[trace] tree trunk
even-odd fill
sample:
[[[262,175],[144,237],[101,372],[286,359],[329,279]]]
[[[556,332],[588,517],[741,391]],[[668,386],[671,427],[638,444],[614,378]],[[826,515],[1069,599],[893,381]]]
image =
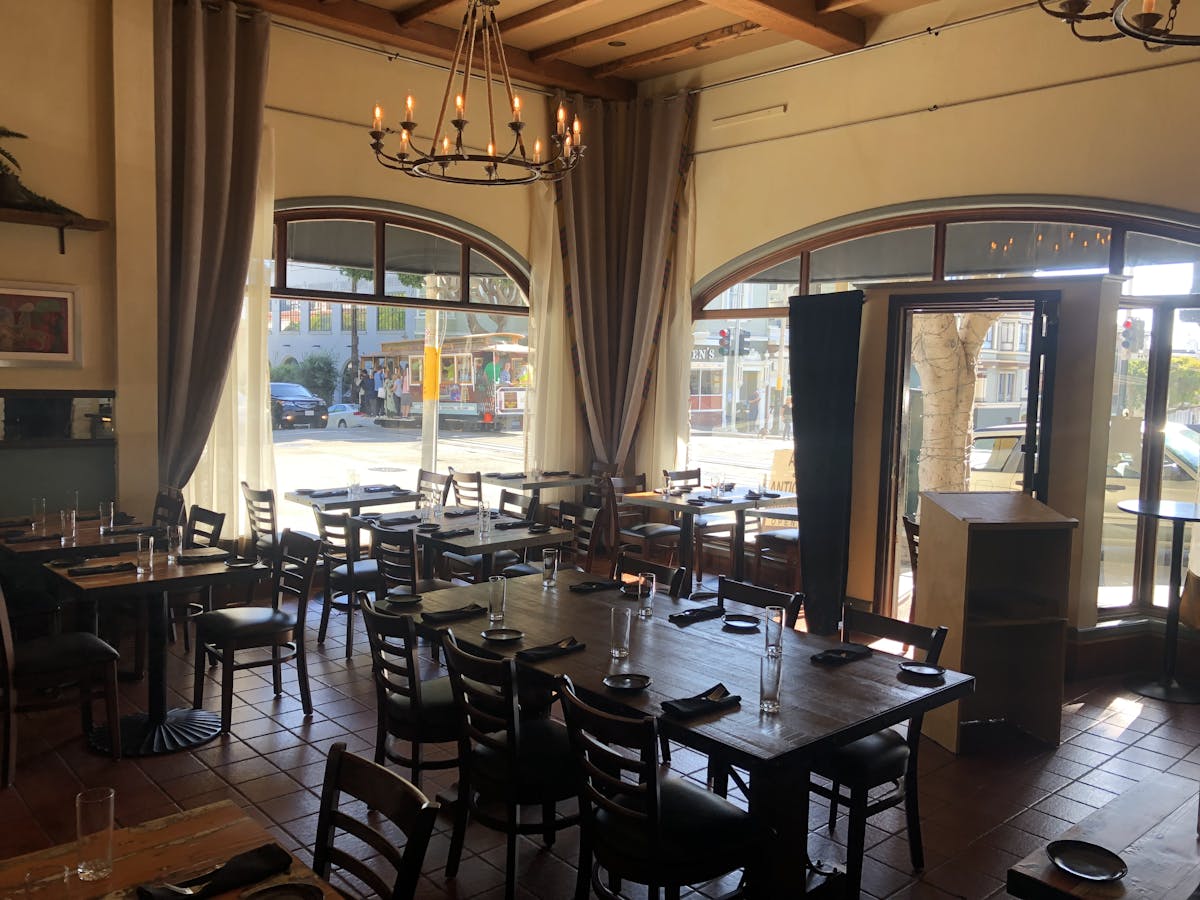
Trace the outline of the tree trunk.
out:
[[[918,458],[918,490],[963,491],[969,488],[969,451],[973,436],[973,417],[976,383],[976,363],[980,348],[989,328],[998,317],[997,313],[915,313],[912,319],[912,363],[920,378],[923,400],[922,440]]]

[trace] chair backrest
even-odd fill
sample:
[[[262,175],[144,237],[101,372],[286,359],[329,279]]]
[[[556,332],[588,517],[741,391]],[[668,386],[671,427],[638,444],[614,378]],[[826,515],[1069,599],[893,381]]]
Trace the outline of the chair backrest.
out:
[[[657,754],[658,742],[657,722],[654,717],[628,718],[611,714],[590,705],[579,698],[568,678],[564,675],[560,680],[560,695],[571,746],[577,761],[581,778],[580,806],[581,822],[592,822],[591,809],[603,809],[613,821],[614,830],[620,830],[620,822],[635,833],[651,835],[653,840],[661,839],[660,810],[660,773]]]
[[[619,496],[628,493],[646,492],[646,479],[644,474],[628,477],[610,476],[605,480],[603,493],[610,532],[611,546],[615,548],[620,546],[619,533],[622,528],[642,523],[646,520],[646,508],[620,503]]]
[[[614,463],[603,463],[594,460],[591,464],[590,473],[594,479],[594,483],[583,490],[582,503],[586,506],[603,506],[604,491],[608,477],[616,475],[619,467]]]
[[[573,536],[567,547],[572,556],[572,562],[578,568],[584,571],[590,571],[601,543],[606,515],[605,509],[581,505],[568,501],[563,501],[560,505],[560,515],[562,528],[571,530]]]
[[[199,548],[216,546],[219,542],[226,514],[212,511],[193,504],[183,537],[183,549]]]
[[[475,746],[487,748],[504,759],[508,784],[517,785],[517,762],[520,752],[520,724],[515,661],[511,659],[489,659],[477,656],[462,649],[449,629],[443,634],[443,649],[456,705],[460,712],[463,731],[460,739],[459,760],[469,760]]]
[[[312,538],[286,529],[281,537],[278,554],[273,565],[273,588],[272,604],[277,610],[285,599],[295,601],[297,605],[295,639],[300,642],[303,638],[309,598],[311,594],[321,553],[321,544]]]
[[[329,570],[341,565],[347,565],[352,575],[353,563],[357,560],[359,547],[357,527],[350,521],[350,515],[346,513],[325,513],[315,503],[313,509],[321,542],[322,554]]]
[[[163,488],[157,493],[151,520],[151,526],[162,527],[183,524],[184,520],[184,500],[181,492],[175,489]]]
[[[410,705],[412,721],[423,721],[423,702],[418,654],[419,648],[415,622],[411,616],[381,614],[371,603],[362,603],[362,610],[372,653],[372,676],[376,687],[377,709],[385,709],[389,698],[394,697],[402,698]]]
[[[529,495],[502,489],[498,507],[500,513],[531,521],[534,512],[532,504],[532,499]]]
[[[684,567],[675,567],[637,557],[623,551],[618,555],[613,574],[614,580],[620,580],[623,575],[637,575],[641,573],[654,573],[658,588],[665,591],[671,599],[678,599],[682,589],[684,574]]]
[[[274,491],[270,489],[260,490],[252,488],[243,480],[241,487],[246,506],[251,532],[251,541],[265,540],[273,545],[277,539],[278,531]]]
[[[908,548],[914,587],[917,573],[919,541],[919,524],[913,515],[907,513],[902,517],[902,521]]]
[[[440,500],[444,504],[448,498],[451,487],[452,480],[451,476],[419,468],[417,489],[420,494],[425,495],[436,493],[440,495]]]
[[[416,595],[419,575],[419,562],[417,550],[416,534],[414,530],[393,530],[380,526],[373,526],[371,530],[372,552],[376,560],[379,577],[375,598],[377,602],[383,599],[388,591],[396,587],[406,588],[409,594]]]
[[[663,478],[669,481],[669,486],[673,488],[693,488],[701,486],[701,471],[698,467],[693,469],[677,470],[663,470]]]
[[[451,466],[450,471],[456,505],[476,507],[482,502],[482,485],[480,472],[457,472]]]
[[[343,741],[331,746],[324,776],[313,857],[313,871],[328,880],[331,866],[344,870],[367,886],[382,900],[407,900],[415,895],[422,866],[439,807],[417,788],[400,775],[364,758],[348,752]],[[365,803],[371,810],[385,816],[406,838],[403,850],[363,817],[340,811],[339,806],[343,794]],[[390,887],[365,859],[378,853],[396,871],[396,878]],[[349,852],[336,845],[336,835],[339,830],[354,840]],[[364,852],[359,842],[366,844],[372,852]]]
[[[782,592],[743,582],[721,575],[718,582],[718,603],[723,609],[726,599],[764,609],[769,606],[779,606],[784,608],[785,625],[790,628],[794,628],[804,601],[804,594]]]

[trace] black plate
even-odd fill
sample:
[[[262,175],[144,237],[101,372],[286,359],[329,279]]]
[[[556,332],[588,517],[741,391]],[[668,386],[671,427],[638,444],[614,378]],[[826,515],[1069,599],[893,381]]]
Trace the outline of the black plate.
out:
[[[759,619],[754,616],[746,614],[729,613],[724,616],[723,622],[726,629],[733,631],[750,633],[759,631]]]
[[[258,563],[253,560],[231,559],[225,562],[226,568],[237,569],[253,568]]]
[[[545,524],[535,524],[529,526],[529,533],[534,534],[546,533],[550,530],[550,526]]]
[[[1111,851],[1098,845],[1076,840],[1056,840],[1047,844],[1047,854],[1054,865],[1063,871],[1086,880],[1099,882],[1120,880],[1127,872],[1127,866],[1121,858]]]
[[[945,668],[940,666],[930,665],[915,661],[905,661],[898,664],[901,670],[909,675],[924,678],[938,678],[945,674]]]
[[[442,526],[434,523],[424,523],[417,526],[417,531],[430,532],[440,530]]]
[[[309,495],[315,493],[317,489],[297,489],[292,492],[297,495]]]
[[[272,885],[240,895],[246,900],[319,900],[325,896],[323,891],[319,886],[304,882],[292,882]]]
[[[602,680],[603,684],[611,689],[625,691],[638,691],[643,690],[652,682],[648,675],[633,673],[615,673],[605,676]]]
[[[376,605],[385,611],[391,607],[406,609],[421,603],[422,597],[419,595],[408,597],[392,597],[382,601]]]
[[[521,640],[524,636],[523,632],[512,628],[491,628],[481,632],[481,636],[486,640],[493,642],[509,642]]]

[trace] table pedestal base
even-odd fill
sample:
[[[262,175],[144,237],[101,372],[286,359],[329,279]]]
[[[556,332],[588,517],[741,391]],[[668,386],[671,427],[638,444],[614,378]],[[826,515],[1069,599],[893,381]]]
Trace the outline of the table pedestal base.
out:
[[[1156,678],[1149,676],[1136,676],[1126,681],[1126,687],[1142,696],[1171,702],[1191,704],[1200,704],[1200,686],[1180,683],[1174,679],[1165,682],[1160,678]]]
[[[141,757],[182,751],[205,743],[220,735],[220,714],[206,710],[172,709],[167,712],[164,722],[152,722],[147,714],[137,714],[123,717],[120,722],[121,730],[122,753],[124,757]],[[107,725],[95,729],[89,739],[90,746],[99,752],[110,753],[110,739]]]

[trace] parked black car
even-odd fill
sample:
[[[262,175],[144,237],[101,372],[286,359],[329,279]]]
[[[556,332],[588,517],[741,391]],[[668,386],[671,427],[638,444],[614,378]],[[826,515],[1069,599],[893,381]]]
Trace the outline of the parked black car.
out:
[[[272,383],[270,387],[273,428],[290,428],[300,425],[316,428],[325,428],[328,420],[328,410],[326,402],[313,394],[303,385],[292,383]]]

